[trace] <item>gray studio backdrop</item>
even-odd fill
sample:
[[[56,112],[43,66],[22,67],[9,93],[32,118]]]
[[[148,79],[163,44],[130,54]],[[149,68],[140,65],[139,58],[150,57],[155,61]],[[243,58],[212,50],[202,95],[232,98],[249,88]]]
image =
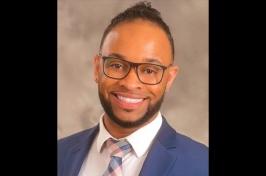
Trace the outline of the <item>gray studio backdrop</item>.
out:
[[[112,17],[137,1],[133,0],[58,0],[58,139],[93,126],[98,122],[100,116],[103,112],[98,96],[97,86],[93,79],[92,68],[92,60],[94,55],[97,54],[102,34]],[[208,0],[152,0],[152,6],[160,10],[163,18],[169,24],[175,43],[175,63],[179,65],[181,70],[172,88],[165,98],[161,111],[168,121],[177,131],[205,144],[208,145]]]

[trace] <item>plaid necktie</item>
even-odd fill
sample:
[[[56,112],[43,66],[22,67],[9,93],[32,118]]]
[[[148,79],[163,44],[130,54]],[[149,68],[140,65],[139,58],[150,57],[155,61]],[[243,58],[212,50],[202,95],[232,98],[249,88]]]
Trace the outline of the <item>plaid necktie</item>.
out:
[[[107,170],[104,172],[103,176],[122,176],[122,157],[124,156],[131,151],[132,147],[131,146],[126,140],[118,141],[115,140],[110,138],[106,141],[106,145],[108,148],[110,155],[111,159],[108,166]]]

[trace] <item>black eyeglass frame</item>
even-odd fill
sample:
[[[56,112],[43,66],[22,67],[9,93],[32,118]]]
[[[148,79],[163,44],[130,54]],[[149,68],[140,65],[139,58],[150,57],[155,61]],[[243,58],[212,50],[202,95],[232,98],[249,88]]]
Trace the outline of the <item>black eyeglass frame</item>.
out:
[[[133,66],[135,69],[135,71],[138,78],[141,83],[148,85],[156,85],[160,83],[161,83],[162,80],[164,75],[165,70],[172,66],[174,64],[171,64],[167,66],[160,65],[151,63],[135,63],[128,61],[125,60],[117,57],[109,56],[104,56],[100,54],[99,55],[103,60],[103,73],[108,77],[113,79],[120,80],[124,79],[130,72]],[[140,78],[138,73],[138,69],[139,65],[143,65],[141,64],[146,64],[153,65],[161,67],[163,71],[160,81],[154,84],[148,83],[143,82]],[[130,67],[128,73],[124,76],[120,78],[115,78],[110,76],[105,73],[105,69],[104,69],[105,67],[104,66],[105,62],[108,58],[117,59],[127,63],[129,63]]]

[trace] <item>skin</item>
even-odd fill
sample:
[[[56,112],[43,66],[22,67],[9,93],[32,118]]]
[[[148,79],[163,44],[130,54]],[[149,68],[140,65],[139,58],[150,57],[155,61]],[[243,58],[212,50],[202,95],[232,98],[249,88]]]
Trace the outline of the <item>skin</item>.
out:
[[[165,70],[161,83],[154,85],[145,85],[139,81],[134,69],[133,68],[123,80],[117,80],[106,77],[103,72],[103,61],[99,55],[96,55],[94,59],[94,74],[96,82],[98,83],[99,93],[109,104],[112,108],[113,112],[118,119],[123,122],[133,123],[140,120],[147,113],[148,109],[155,106],[160,101],[162,101],[165,92],[169,90],[178,72],[178,66],[172,66]],[[128,61],[138,63],[153,63],[167,66],[172,64],[171,46],[166,34],[160,27],[153,23],[142,19],[138,19],[133,21],[121,23],[115,27],[108,33],[101,49],[102,56],[117,56]],[[157,112],[136,126],[124,126],[117,123],[105,113],[103,119],[104,124],[109,133],[114,137],[119,139],[129,135],[138,129],[151,122],[156,116],[158,112]],[[117,98],[117,94],[125,97],[143,99],[143,102],[132,104],[121,101]]]

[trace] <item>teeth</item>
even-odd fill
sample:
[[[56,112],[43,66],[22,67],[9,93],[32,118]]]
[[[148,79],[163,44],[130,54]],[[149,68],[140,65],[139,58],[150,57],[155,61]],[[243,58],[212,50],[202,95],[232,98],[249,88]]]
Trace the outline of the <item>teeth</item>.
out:
[[[127,103],[138,103],[144,100],[142,99],[137,99],[129,98],[121,96],[117,96],[118,98],[119,99]]]

